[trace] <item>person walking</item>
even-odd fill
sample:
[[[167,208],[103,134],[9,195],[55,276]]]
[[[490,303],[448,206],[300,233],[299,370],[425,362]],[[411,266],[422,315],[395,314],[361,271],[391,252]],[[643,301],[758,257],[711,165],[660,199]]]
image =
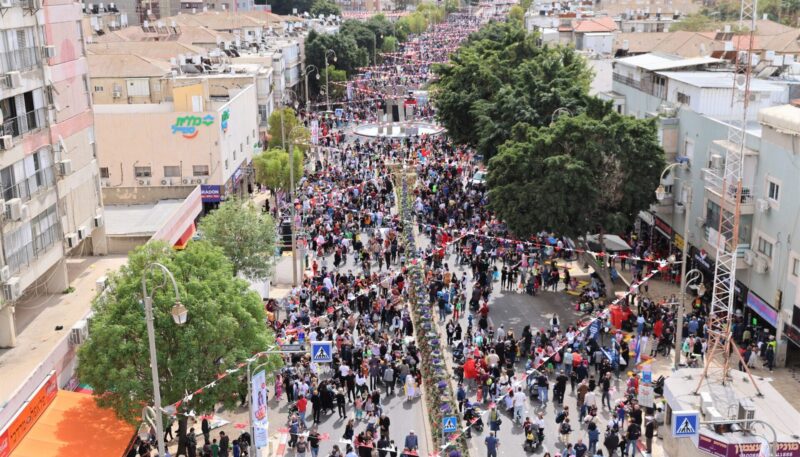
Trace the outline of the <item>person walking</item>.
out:
[[[485,438],[485,443],[487,450],[487,457],[497,457],[497,450],[500,444],[499,440],[496,436],[496,432],[491,432],[490,435]]]
[[[188,457],[197,457],[196,451],[197,445],[196,437],[194,428],[190,428],[186,438],[186,445]]]
[[[635,422],[631,421],[628,426],[626,436],[625,455],[627,456],[634,457],[636,453],[639,438],[641,434],[641,430],[639,425]]]
[[[228,454],[230,446],[230,438],[226,435],[224,431],[220,431],[219,448],[220,446],[220,457],[228,457]]]
[[[521,424],[523,419],[524,407],[527,401],[527,396],[522,392],[522,388],[518,387],[516,392],[513,397],[514,417],[514,421],[519,424]]]
[[[415,434],[413,430],[410,430],[409,434],[405,438],[404,444],[404,448],[414,451],[418,450],[418,438]]]
[[[321,439],[319,432],[318,433],[317,429],[315,425],[310,432],[308,438],[308,442],[310,449],[311,453],[311,457],[318,457],[319,451],[319,447]]]

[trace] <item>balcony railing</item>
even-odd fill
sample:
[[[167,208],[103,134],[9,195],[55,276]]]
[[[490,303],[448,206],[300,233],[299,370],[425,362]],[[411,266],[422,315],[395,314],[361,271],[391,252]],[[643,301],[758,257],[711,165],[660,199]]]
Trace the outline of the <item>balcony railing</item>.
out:
[[[630,77],[625,76],[617,73],[613,73],[612,78],[614,82],[618,82],[625,85],[638,89],[642,88],[640,82]]]
[[[5,73],[11,71],[18,71],[30,69],[38,65],[40,61],[40,57],[37,48],[33,47],[29,47],[29,48],[0,52],[0,73]]]
[[[3,199],[7,201],[13,198],[20,198],[23,202],[28,200],[35,194],[40,191],[48,189],[54,185],[55,181],[54,173],[52,169],[45,169],[38,171],[31,176],[19,182],[3,188]]]
[[[10,135],[13,137],[18,137],[30,131],[44,127],[45,117],[45,108],[40,108],[31,111],[21,116],[5,119],[0,127],[0,136],[6,135]]]
[[[706,168],[702,170],[705,183],[708,190],[719,196],[723,186],[723,178],[714,170]],[[741,197],[740,203],[745,204],[753,204],[755,201],[755,189],[750,186],[742,186]],[[734,202],[736,199],[737,185],[733,184],[724,183],[726,188],[723,196],[729,201]]]
[[[10,268],[12,275],[18,272],[23,268],[27,267],[44,252],[61,239],[60,224],[55,224],[42,232],[33,234],[33,240],[15,252],[6,255],[6,260],[7,264]]]

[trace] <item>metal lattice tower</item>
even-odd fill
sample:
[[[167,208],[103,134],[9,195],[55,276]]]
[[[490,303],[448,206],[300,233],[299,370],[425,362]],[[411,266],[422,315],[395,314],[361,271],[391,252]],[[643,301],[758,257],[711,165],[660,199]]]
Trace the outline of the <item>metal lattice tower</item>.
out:
[[[722,170],[705,170],[707,182],[720,197],[720,215],[716,240],[710,240],[716,252],[711,304],[707,322],[708,346],[703,373],[695,391],[699,391],[704,380],[713,380],[724,385],[730,380],[731,357],[741,361],[741,356],[732,337],[732,319],[734,308],[734,289],[738,248],[740,210],[742,199],[743,158],[745,148],[747,116],[750,93],[752,43],[756,26],[754,11],[756,1],[741,0],[742,21],[746,13],[749,13],[750,27],[748,50],[744,58],[744,74],[734,74],[734,86],[733,111],[741,110],[740,125],[731,124],[728,130],[728,146]],[[753,386],[760,392],[746,364],[742,362]],[[740,58],[737,51],[737,69]]]
[[[757,17],[758,0],[741,0],[739,25],[743,28],[746,25],[750,24],[750,30],[755,32],[755,21]]]

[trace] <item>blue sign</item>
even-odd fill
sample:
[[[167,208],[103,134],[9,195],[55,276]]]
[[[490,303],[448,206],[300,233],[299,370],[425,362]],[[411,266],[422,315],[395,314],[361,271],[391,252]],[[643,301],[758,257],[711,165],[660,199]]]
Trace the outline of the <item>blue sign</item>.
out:
[[[652,371],[651,371],[649,366],[646,366],[641,373],[641,379],[642,383],[646,383],[648,384],[652,383]]]
[[[673,423],[672,428],[673,436],[682,438],[687,437],[696,437],[699,433],[699,412],[695,410],[690,410],[686,411],[673,411]]]
[[[335,116],[341,118],[343,115],[343,109],[341,108],[336,108],[334,112]]]
[[[443,433],[452,433],[457,431],[457,416],[444,416],[442,420],[442,428]]]
[[[751,291],[749,291],[747,298],[747,305],[757,313],[761,317],[773,327],[777,327],[778,317],[778,312],[758,296]]]
[[[311,343],[311,361],[317,363],[332,363],[332,341],[316,341]]]
[[[595,319],[589,327],[588,331],[588,335],[589,339],[596,339],[600,331],[601,323],[599,319]]]
[[[203,184],[205,185],[201,185],[201,197],[203,202],[221,202],[221,186],[217,185],[207,185]]]

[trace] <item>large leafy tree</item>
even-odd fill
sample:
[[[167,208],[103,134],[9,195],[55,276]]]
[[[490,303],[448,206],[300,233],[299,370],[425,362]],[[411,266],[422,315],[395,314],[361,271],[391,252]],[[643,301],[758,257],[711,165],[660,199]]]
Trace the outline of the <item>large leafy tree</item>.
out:
[[[203,218],[200,224],[200,230],[204,238],[213,245],[220,248],[232,264],[234,276],[240,274],[248,278],[262,280],[267,278],[271,274],[275,249],[276,230],[272,217],[256,208],[252,202],[235,199],[230,199],[222,204],[219,208]]]
[[[558,117],[551,127],[518,126],[510,139],[500,149],[498,155],[490,160],[487,182],[491,207],[517,236],[526,237],[543,229],[574,237],[590,232],[606,233],[625,230],[641,209],[647,208],[654,198],[653,193],[664,165],[664,156],[657,137],[657,130],[653,120],[642,120],[620,115],[604,103],[598,112]]]
[[[337,16],[341,16],[341,10],[338,5],[328,0],[314,0],[314,1],[310,9],[310,14],[315,17],[319,17],[319,15],[329,16],[332,15]]]
[[[184,251],[175,251],[162,242],[151,242],[132,251],[127,264],[109,278],[110,288],[93,303],[94,316],[90,324],[90,339],[79,348],[78,376],[93,386],[96,401],[102,406],[112,408],[119,417],[133,424],[139,423],[143,406],[153,402],[147,331],[142,304],[141,277],[149,263],[160,262],[174,274],[183,303],[189,311],[188,322],[178,327],[171,318],[170,311],[174,303],[172,286],[161,287],[165,279],[160,270],[150,270],[146,275],[148,286],[153,295],[154,323],[162,402],[167,405],[183,400],[178,409],[180,452],[185,454],[184,442],[187,422],[186,414],[193,410],[199,413],[211,411],[219,404],[235,408],[238,397],[247,391],[243,370],[217,381],[217,374],[232,369],[255,353],[266,350],[274,341],[274,336],[267,326],[263,305],[257,293],[249,290],[246,282],[233,276],[232,266],[221,250],[204,241],[194,241]],[[187,400],[186,394],[216,380],[216,385]],[[269,358],[270,370],[280,367],[280,358]]]
[[[348,75],[352,75],[356,70],[369,64],[369,55],[366,49],[359,47],[355,38],[350,33],[322,34],[311,31],[307,37],[305,47],[306,63],[315,65],[321,73],[325,71],[325,56],[328,49],[334,52],[328,54],[328,64],[346,72]],[[321,86],[316,78],[309,78],[309,89],[312,94],[318,94]],[[367,30],[369,34],[369,44],[371,47],[373,35]]]
[[[291,15],[296,8],[298,14],[310,11],[315,0],[267,0],[267,2],[271,7],[271,11],[276,14],[283,15]]]
[[[469,37],[465,44],[451,57],[451,63],[435,67],[440,78],[434,86],[434,102],[438,109],[438,117],[455,141],[475,146],[488,159],[507,138],[515,125],[522,123],[538,127],[549,124],[556,109],[563,107],[574,113],[585,109],[591,72],[584,59],[570,47],[538,46],[535,35],[527,33],[518,21],[490,23]]]

